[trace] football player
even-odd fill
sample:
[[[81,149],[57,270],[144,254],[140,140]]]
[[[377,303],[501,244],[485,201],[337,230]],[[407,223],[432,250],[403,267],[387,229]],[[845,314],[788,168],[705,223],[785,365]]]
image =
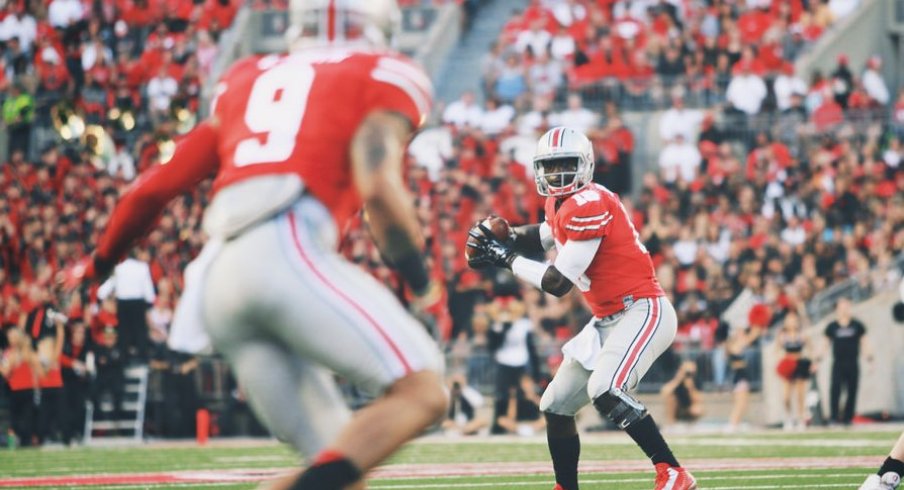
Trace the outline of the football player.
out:
[[[395,0],[291,0],[288,55],[257,56],[237,61],[219,82],[210,116],[179,142],[173,159],[144,173],[120,200],[93,255],[59,278],[67,287],[106,276],[138,237],[147,234],[167,202],[215,174],[213,198],[205,214],[204,229],[210,238],[203,267],[200,315],[216,349],[228,360],[257,412],[273,433],[311,459],[307,469],[276,484],[278,488],[329,490],[364,488],[364,474],[445,414],[447,400],[441,379],[442,357],[434,341],[388,289],[336,252],[338,232],[350,217],[365,207],[374,240],[424,308],[439,303],[443,291],[428,276],[412,200],[401,177],[404,146],[431,108],[433,87],[424,72],[405,57],[388,49],[388,37],[401,15]],[[351,418],[332,377],[332,372],[382,396]]]
[[[594,159],[591,143],[583,134],[565,127],[556,127],[540,138],[533,162],[538,193],[546,197],[544,223],[513,228],[513,237],[501,240],[481,223],[468,231],[472,238],[467,255],[471,266],[477,268],[489,265],[511,269],[516,277],[550,294],[561,297],[577,287],[589,304],[595,318],[562,348],[565,360],[541,398],[541,407],[547,421],[547,437],[555,474],[557,490],[578,490],[577,466],[581,447],[574,417],[579,410],[591,402],[601,415],[625,431],[655,464],[657,490],[687,490],[696,488],[695,479],[678,462],[645,407],[630,394],[655,360],[672,343],[677,327],[676,313],[658,283],[651,260],[618,196],[603,186],[592,183]],[[530,260],[523,255],[534,255],[553,248],[558,251],[553,264]]]

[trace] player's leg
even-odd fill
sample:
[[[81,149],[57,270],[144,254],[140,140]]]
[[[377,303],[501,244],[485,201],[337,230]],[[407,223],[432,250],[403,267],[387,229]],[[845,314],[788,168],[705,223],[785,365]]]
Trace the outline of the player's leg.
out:
[[[346,456],[362,470],[370,469],[444,415],[447,399],[440,374],[443,369],[442,355],[424,327],[405,310],[394,295],[374,278],[335,253],[331,237],[323,238],[321,230],[321,219],[314,203],[307,202],[296,208],[297,214],[289,213],[282,231],[289,236],[282,243],[290,245],[287,254],[295,258],[293,272],[307,284],[312,295],[321,295],[319,312],[335,326],[330,330],[331,340],[319,334],[313,339],[287,336],[286,341],[300,351],[307,349],[311,357],[359,386],[384,395],[358,412],[331,447]],[[283,319],[289,325],[298,315],[309,314],[309,308],[299,308]]]
[[[694,479],[680,466],[653,419],[642,404],[629,394],[628,390],[633,389],[654,362],[671,344],[677,329],[677,318],[673,307],[665,297],[639,300],[629,307],[605,341],[599,361],[588,382],[588,393],[599,413],[625,431],[653,462],[657,470],[656,489],[667,488],[676,490],[697,488]]]
[[[294,357],[324,366],[358,385],[386,395],[361,411],[334,436],[294,488],[315,488],[322,490],[346,488],[359,481],[364,473],[443,414],[446,401],[439,375],[443,361],[436,346],[423,327],[412,318],[383,286],[359,269],[344,262],[333,250],[332,220],[322,207],[310,209],[299,203],[294,211],[261,225],[228,242],[212,264],[205,278],[205,317],[211,336],[219,348],[249,340],[230,333],[242,330],[241,324],[252,326],[256,334],[277,344]],[[270,402],[273,417],[293,418],[301,411],[325,412],[331,409]],[[235,328],[223,327],[231,322]]]
[[[244,391],[252,408],[277,438],[291,445],[308,459],[312,458],[334,441],[341,428],[350,419],[350,414],[330,373],[322,368],[297,357],[276,342],[261,339],[251,340],[227,347],[223,353],[234,369],[239,385]]]
[[[901,481],[904,476],[904,433],[902,433],[892,449],[889,455],[880,467],[877,473],[870,475],[862,485],[859,490],[894,490],[899,486]]]
[[[545,390],[541,398],[540,407],[546,421],[547,441],[557,484],[564,490],[578,490],[578,463],[580,455],[580,440],[575,421],[575,414],[590,402],[586,388],[590,372],[573,359],[566,356],[551,382]]]

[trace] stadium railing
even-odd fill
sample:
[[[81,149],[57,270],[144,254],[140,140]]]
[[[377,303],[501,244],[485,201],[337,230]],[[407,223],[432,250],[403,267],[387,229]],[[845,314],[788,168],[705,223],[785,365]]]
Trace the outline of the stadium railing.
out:
[[[864,301],[886,290],[872,280],[878,271],[874,268],[858,274],[846,280],[836,284],[815,295],[807,305],[807,311],[812,322],[818,322],[832,313],[838,300],[842,298],[847,298],[856,303]],[[904,253],[900,253],[888,268],[890,270],[897,269],[900,273],[904,273]],[[885,284],[893,289],[898,284]]]
[[[900,137],[904,136],[904,126],[893,119],[894,114],[887,108],[863,110],[847,110],[842,122],[820,128],[809,120],[800,124],[798,119],[773,112],[764,112],[753,116],[737,113],[728,113],[716,107],[713,111],[715,126],[722,135],[723,141],[734,146],[736,155],[743,162],[747,157],[747,151],[752,149],[758,135],[764,133],[788,146],[793,156],[799,159],[806,159],[808,151],[824,143],[826,138],[839,139],[854,135],[864,135],[873,127],[892,129]],[[635,195],[641,189],[642,177],[646,172],[658,173],[658,161],[660,153],[666,144],[659,136],[658,124],[663,112],[625,111],[621,115],[622,122],[629,128],[635,139],[631,163],[632,182]]]

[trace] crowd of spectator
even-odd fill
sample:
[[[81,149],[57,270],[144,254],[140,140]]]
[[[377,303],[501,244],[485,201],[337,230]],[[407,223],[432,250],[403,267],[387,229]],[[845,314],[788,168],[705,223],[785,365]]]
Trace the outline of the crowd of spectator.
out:
[[[849,14],[860,4],[859,0],[789,1],[766,0],[693,2],[666,0],[532,0],[526,9],[514,12],[484,63],[484,92],[503,103],[526,107],[532,104],[535,96],[560,98],[565,92],[575,91],[618,99],[623,108],[666,107],[673,89],[679,88],[700,105],[735,99],[734,108],[749,114],[762,110],[757,98],[765,95],[764,83],[787,71],[797,56],[835,22]]]
[[[181,283],[181,271],[201,246],[200,217],[209,182],[169,207],[157,230],[141,245],[136,257],[143,259],[154,288],[136,304],[128,304],[129,285],[84,290],[63,298],[53,285],[54,275],[93,247],[121,190],[142,170],[164,159],[174,137],[191,127],[196,119],[201,88],[210,76],[220,34],[232,23],[240,2],[233,0],[84,0],[0,1],[0,86],[5,133],[0,186],[0,317],[3,330],[2,374],[7,378],[18,444],[40,444],[47,439],[67,441],[79,438],[85,423],[85,400],[93,400],[97,411],[112,401],[111,419],[122,419],[126,367],[136,364],[150,365],[153,379],[167,388],[167,409],[158,413],[188,413],[193,425],[192,387],[182,388],[198,362],[165,349],[165,339]],[[191,435],[184,421],[171,422],[167,415],[156,424],[157,434]],[[176,410],[172,404],[188,403]]]

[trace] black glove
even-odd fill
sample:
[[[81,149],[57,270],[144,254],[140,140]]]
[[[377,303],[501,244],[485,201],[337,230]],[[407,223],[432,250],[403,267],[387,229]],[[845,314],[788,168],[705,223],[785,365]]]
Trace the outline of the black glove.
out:
[[[469,230],[469,234],[475,241],[467,245],[470,249],[468,264],[471,268],[480,268],[490,265],[494,265],[498,267],[511,269],[511,265],[516,256],[515,252],[511,250],[510,246],[497,239],[488,228],[481,223]]]

